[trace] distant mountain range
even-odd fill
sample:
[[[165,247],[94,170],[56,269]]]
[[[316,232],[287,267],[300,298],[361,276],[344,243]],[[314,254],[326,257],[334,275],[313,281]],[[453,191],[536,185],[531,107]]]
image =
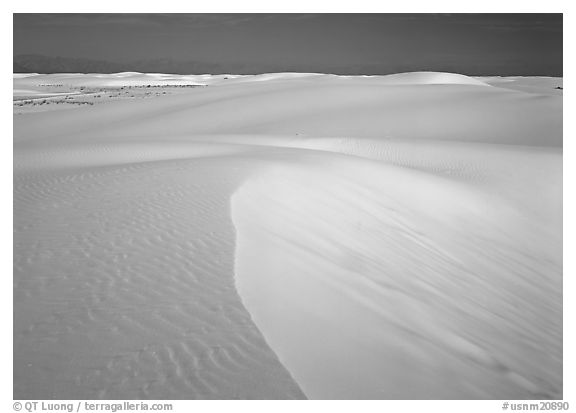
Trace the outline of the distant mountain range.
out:
[[[124,63],[113,62],[80,58],[53,57],[27,54],[29,55],[16,55],[13,59],[13,73],[115,73],[129,71],[183,74],[203,74],[207,73],[214,74],[251,74],[275,71],[290,71],[286,67],[236,63],[232,64],[221,64],[191,61],[182,61],[166,58],[141,60]]]
[[[343,62],[339,65],[314,63],[300,64],[282,64],[244,63],[240,62],[228,63],[215,63],[163,58],[139,60],[123,63],[81,58],[53,57],[31,54],[13,56],[13,73],[113,73],[133,71],[147,73],[198,74],[253,74],[283,72],[304,72],[327,73],[342,75],[383,75],[403,72],[420,71],[433,71],[459,73],[471,76],[488,76],[492,75],[509,76],[532,76],[536,75],[553,76],[563,76],[554,72],[548,62],[542,62],[539,73],[533,73],[527,69],[510,72],[506,62],[499,64],[492,64],[492,70],[487,71],[483,62],[469,62],[464,65],[454,61],[433,62],[425,66],[415,66],[409,62],[389,62],[381,63]]]
[[[13,73],[114,73],[132,71],[148,73],[197,74],[252,74],[282,72],[309,72],[328,73],[344,75],[356,75],[387,74],[414,70],[410,66],[399,64],[360,64],[353,62],[347,62],[340,67],[332,65],[297,65],[250,63],[246,64],[241,62],[229,63],[215,63],[163,58],[140,60],[122,63],[81,58],[53,57],[31,54],[13,56]]]
[[[111,73],[123,71],[123,65],[99,60],[83,59],[59,57],[48,57],[40,55],[19,55],[14,57],[13,62],[13,69],[14,73],[102,73]]]

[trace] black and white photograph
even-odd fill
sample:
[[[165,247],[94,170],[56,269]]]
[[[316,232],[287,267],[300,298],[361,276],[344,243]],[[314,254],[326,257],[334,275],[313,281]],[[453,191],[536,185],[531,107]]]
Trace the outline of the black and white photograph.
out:
[[[70,400],[73,411],[88,411],[100,401],[158,402],[159,409],[171,410],[162,402],[184,400],[499,400],[490,411],[523,410],[538,404],[540,410],[568,410],[563,375],[565,369],[563,264],[563,13],[25,13],[13,13],[13,139],[12,364],[14,411],[63,411]],[[48,407],[27,409],[33,399]]]

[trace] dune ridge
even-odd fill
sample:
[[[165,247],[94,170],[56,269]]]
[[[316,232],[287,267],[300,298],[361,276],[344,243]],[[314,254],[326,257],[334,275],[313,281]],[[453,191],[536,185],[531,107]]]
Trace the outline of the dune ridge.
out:
[[[512,397],[518,399],[559,398],[562,353],[558,346],[561,335],[560,233],[550,234],[550,222],[542,222],[511,199],[493,195],[460,180],[453,180],[416,170],[345,159],[310,155],[307,159],[280,166],[273,165],[244,184],[232,197],[233,219],[237,230],[236,265],[238,288],[254,320],[307,395],[316,399],[475,399]],[[544,290],[550,299],[545,310],[536,304]],[[551,185],[558,176],[558,170],[545,177]],[[539,244],[543,237],[551,243],[544,247]],[[408,188],[421,188],[417,194]]]

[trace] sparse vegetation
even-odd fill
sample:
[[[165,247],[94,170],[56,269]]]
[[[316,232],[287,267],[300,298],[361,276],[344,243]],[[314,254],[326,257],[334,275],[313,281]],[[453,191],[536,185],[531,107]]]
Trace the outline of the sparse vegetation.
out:
[[[181,84],[173,85],[136,85],[116,87],[95,87],[71,85],[67,85],[58,83],[48,84],[37,85],[43,88],[46,96],[43,97],[23,96],[19,99],[17,98],[13,101],[13,105],[17,113],[25,113],[28,107],[31,111],[38,110],[49,110],[57,105],[61,108],[68,107],[89,106],[106,102],[110,99],[124,99],[147,98],[165,95],[172,94],[171,90],[192,88],[204,86],[202,85]],[[69,91],[71,94],[63,94],[64,91]],[[57,95],[49,96],[53,93],[57,93]],[[58,88],[57,92],[53,89]]]

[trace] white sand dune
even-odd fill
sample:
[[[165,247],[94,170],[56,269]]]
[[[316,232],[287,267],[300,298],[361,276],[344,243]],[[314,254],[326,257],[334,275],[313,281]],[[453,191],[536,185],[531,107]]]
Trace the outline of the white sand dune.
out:
[[[562,95],[563,80],[562,78],[548,77],[483,77],[479,79],[490,85],[502,88],[538,94],[551,95]]]
[[[197,81],[198,76],[177,76],[165,74],[146,74],[135,72],[123,72],[112,75],[102,74],[53,74],[29,76],[15,78],[15,82],[19,84],[36,86],[41,85],[55,85],[85,87],[119,87],[157,85],[186,85],[205,84]]]
[[[56,97],[72,95],[78,92],[48,92],[48,93],[36,90],[18,89],[13,89],[13,100],[20,99],[35,99]]]
[[[254,320],[307,395],[313,398],[400,398],[475,398],[555,398],[561,386],[561,284],[558,278],[561,266],[561,228],[521,207],[517,202],[462,183],[421,172],[344,159],[310,155],[306,161],[272,167],[247,183],[233,196],[233,215],[238,234],[236,265],[240,292]],[[559,169],[536,157],[531,165],[540,165],[555,198],[560,198]],[[558,203],[546,212],[560,215]]]
[[[210,75],[185,76],[136,73],[14,76],[15,90],[44,91],[47,83],[63,88],[162,85],[208,85],[146,100],[109,100],[100,105],[14,116],[14,399],[208,398],[495,399],[562,398],[562,91],[554,88],[562,79],[522,78],[474,78],[453,74],[421,72],[387,76],[347,77],[320,74]]]
[[[232,75],[177,75],[157,73],[122,72],[114,74],[85,74],[77,73],[55,74],[14,74],[14,84],[20,86],[36,87],[41,86],[57,85],[69,87],[115,87],[156,86],[187,86],[212,84],[222,82],[225,80],[240,80],[246,77],[250,78],[266,80],[266,76],[275,76],[275,74],[267,75],[250,76]]]
[[[387,84],[408,85],[413,84],[455,84],[464,85],[487,86],[487,84],[480,80],[468,76],[452,73],[430,72],[409,72],[405,73],[402,73],[384,76],[381,78]]]
[[[23,118],[21,124],[23,139],[38,139],[49,134],[60,141],[86,139],[140,139],[173,136],[188,138],[199,135],[304,135],[318,137],[346,137],[447,140],[549,146],[561,146],[562,100],[553,95],[536,95],[494,87],[482,87],[466,84],[418,84],[423,81],[420,74],[416,84],[390,86],[386,79],[340,79],[336,76],[295,78],[284,81],[224,83],[196,90],[192,95],[184,94],[157,99],[153,106],[144,101],[134,102],[128,108],[123,101],[102,105],[90,111],[79,111],[62,126],[59,118],[50,113],[34,114],[36,122],[28,122]]]

